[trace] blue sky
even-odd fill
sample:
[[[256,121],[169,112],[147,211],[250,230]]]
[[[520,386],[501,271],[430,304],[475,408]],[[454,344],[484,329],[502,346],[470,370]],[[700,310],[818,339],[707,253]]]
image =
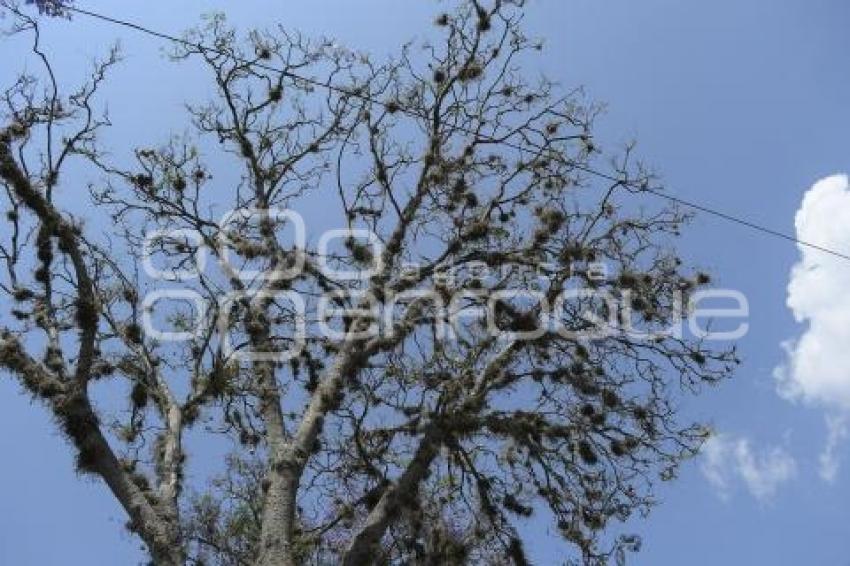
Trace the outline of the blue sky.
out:
[[[637,138],[640,155],[660,172],[672,192],[790,233],[804,194],[818,179],[850,169],[847,135],[850,128],[849,4],[840,0],[717,0],[709,3],[666,0],[529,0],[527,31],[546,40],[547,47],[533,73],[544,72],[567,87],[585,85],[590,97],[609,104],[598,131],[606,146]],[[630,565],[798,564],[850,565],[850,457],[829,482],[821,477],[820,459],[828,439],[827,417],[840,418],[847,406],[818,391],[795,401],[778,394],[774,370],[787,359],[781,344],[803,333],[786,304],[789,273],[801,255],[796,246],[708,217],[697,217],[682,241],[684,255],[714,273],[722,286],[743,291],[750,301],[750,334],[738,344],[745,362],[733,380],[685,403],[684,413],[708,420],[722,435],[710,463],[704,458],[686,466],[679,481],[658,487],[661,504],[647,520],[628,526],[644,536],[644,547]],[[55,564],[133,564],[141,560],[137,542],[122,533],[123,514],[101,485],[74,477],[70,455],[43,410],[34,409],[13,383],[0,379],[0,452],[7,457],[0,471],[4,491],[0,506],[0,564],[48,566]],[[224,10],[240,28],[280,23],[310,35],[327,35],[381,58],[396,51],[404,41],[422,35],[439,9],[439,2],[383,0],[343,0],[124,2],[78,0],[81,7],[127,18],[167,32],[179,32],[210,10]],[[89,58],[120,36],[127,57],[106,94],[117,128],[109,143],[153,143],[183,122],[181,103],[202,93],[199,69],[167,63],[160,54],[162,43],[80,17],[71,22],[52,22],[44,40],[55,55],[61,78],[72,83],[84,73]],[[823,226],[848,225],[836,199],[834,206],[813,207],[801,233],[850,252],[849,234],[829,232]],[[2,42],[0,80],[7,82],[25,53],[19,43]],[[850,374],[843,376],[836,345],[818,357],[837,382],[837,392],[847,391]],[[543,536],[531,549],[539,564],[558,564]],[[848,262],[833,262],[827,271],[837,283],[850,281]],[[839,439],[834,452],[840,462],[850,443]],[[797,312],[809,317],[824,312],[803,305]],[[824,259],[811,255],[810,266]]]

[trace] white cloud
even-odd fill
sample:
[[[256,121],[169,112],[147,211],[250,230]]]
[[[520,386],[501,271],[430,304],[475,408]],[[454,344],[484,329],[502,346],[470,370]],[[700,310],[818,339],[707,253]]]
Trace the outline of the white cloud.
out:
[[[730,494],[730,473],[732,470],[730,463],[729,447],[724,437],[716,435],[708,439],[705,443],[702,449],[702,463],[701,467],[703,475],[715,489],[719,496],[725,500],[729,498]]]
[[[758,500],[764,502],[772,498],[776,493],[781,485],[793,479],[797,473],[796,460],[783,448],[778,446],[759,452],[753,450],[749,440],[745,438],[733,438],[727,435],[719,434],[711,437],[703,447],[702,473],[722,499],[729,499],[734,485],[739,482]]]
[[[839,458],[837,452],[840,442],[846,438],[848,434],[847,422],[845,417],[841,416],[830,416],[826,418],[828,433],[826,445],[819,457],[819,462],[820,466],[819,471],[820,476],[825,482],[832,483],[835,481],[839,468]]]
[[[788,290],[787,304],[797,321],[806,324],[807,328],[797,340],[783,343],[788,359],[776,372],[782,394],[787,397],[850,410],[850,292],[850,262],[814,249],[800,246],[801,259],[792,269]],[[796,232],[799,239],[832,249],[850,251],[850,188],[847,175],[837,175],[820,180],[805,194],[795,219]]]
[[[819,460],[821,478],[828,482],[835,481],[839,466],[838,451],[840,442],[849,434],[844,417],[850,415],[850,292],[850,261],[808,247],[799,246],[801,258],[791,271],[788,288],[787,305],[798,322],[807,325],[800,337],[781,344],[787,355],[784,363],[773,372],[778,381],[780,394],[789,400],[799,400],[822,407],[839,416],[827,417],[827,441]],[[850,184],[846,175],[836,175],[819,180],[805,194],[794,219],[798,239],[845,253],[850,253]]]

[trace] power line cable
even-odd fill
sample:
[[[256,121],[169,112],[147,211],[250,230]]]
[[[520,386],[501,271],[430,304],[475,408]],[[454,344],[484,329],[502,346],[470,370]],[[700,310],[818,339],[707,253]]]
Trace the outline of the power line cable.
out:
[[[359,91],[351,90],[256,61],[251,61],[238,58],[222,50],[196,43],[184,38],[158,31],[131,21],[120,19],[67,4],[66,10],[108,23],[199,50],[234,58],[237,62],[280,74],[316,87],[322,88],[366,101],[379,106],[388,107],[389,103],[373,98]],[[633,192],[650,195],[707,214],[770,236],[778,238],[846,260],[850,261],[850,255],[810,242],[798,238],[790,234],[767,227],[733,214],[724,212],[696,202],[668,194],[657,188],[649,187],[626,179],[622,179],[578,163],[570,163],[574,168],[585,173],[634,189]],[[506,147],[523,151],[529,148],[512,143],[508,140],[499,140],[459,126],[457,131],[475,136],[483,141],[497,142]],[[394,110],[421,119],[426,118],[411,109],[398,106]]]

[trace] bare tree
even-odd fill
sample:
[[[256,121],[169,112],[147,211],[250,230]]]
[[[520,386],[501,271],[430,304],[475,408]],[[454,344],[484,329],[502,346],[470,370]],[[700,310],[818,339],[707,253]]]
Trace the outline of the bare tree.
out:
[[[159,148],[135,148],[130,164],[98,147],[98,133],[110,123],[95,112],[92,100],[119,52],[112,51],[77,92],[61,94],[41,45],[37,23],[6,0],[19,32],[29,32],[44,71],[40,77],[24,75],[3,94],[0,176],[8,206],[0,253],[5,266],[0,289],[15,305],[2,322],[0,365],[51,411],[77,452],[77,470],[103,479],[129,516],[128,528],[144,541],[155,564],[433,564],[528,563],[517,526],[525,520],[550,521],[586,564],[602,563],[639,544],[637,538],[605,535],[609,523],[649,509],[654,480],[672,478],[681,460],[695,454],[706,434],[704,426],[680,422],[673,407],[679,395],[724,378],[736,361],[733,352],[666,329],[686,316],[677,299],[708,283],[708,277],[683,266],[671,242],[686,218],[679,210],[636,207],[633,195],[653,179],[625,152],[606,166],[591,134],[597,108],[584,102],[581,90],[563,94],[549,81],[528,82],[519,69],[541,47],[520,31],[521,0],[472,1],[436,18],[439,37],[431,44],[405,46],[398,58],[381,65],[328,41],[315,42],[283,29],[239,35],[218,15],[188,33],[172,54],[175,61],[200,61],[210,72],[215,87],[209,101],[189,106],[193,135],[166,139]],[[339,222],[346,234],[330,252],[309,241],[295,246],[283,236],[298,225],[291,212],[319,206],[327,211],[324,223]],[[144,275],[145,262],[189,271],[203,253],[215,260],[189,278],[169,283],[206,308],[150,299],[163,283]],[[211,484],[183,486],[186,469],[210,444],[206,437],[232,442],[234,456]],[[63,173],[71,161],[92,166],[91,217],[82,218],[68,199],[81,199],[79,182]],[[95,405],[91,397],[95,381],[117,393]],[[148,332],[153,324],[184,333],[182,342]],[[98,214],[112,227],[105,235],[90,227]],[[232,189],[217,180],[235,169],[241,172]]]

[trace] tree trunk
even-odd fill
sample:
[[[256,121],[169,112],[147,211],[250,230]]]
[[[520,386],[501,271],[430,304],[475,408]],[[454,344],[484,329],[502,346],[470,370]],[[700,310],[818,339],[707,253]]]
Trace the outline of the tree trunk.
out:
[[[413,459],[394,485],[390,486],[384,493],[378,503],[368,516],[363,527],[349,544],[342,560],[343,566],[370,566],[376,549],[390,524],[397,515],[407,498],[416,497],[420,484],[425,478],[433,460],[437,456],[439,447],[437,430],[433,425],[426,432],[422,439]]]

